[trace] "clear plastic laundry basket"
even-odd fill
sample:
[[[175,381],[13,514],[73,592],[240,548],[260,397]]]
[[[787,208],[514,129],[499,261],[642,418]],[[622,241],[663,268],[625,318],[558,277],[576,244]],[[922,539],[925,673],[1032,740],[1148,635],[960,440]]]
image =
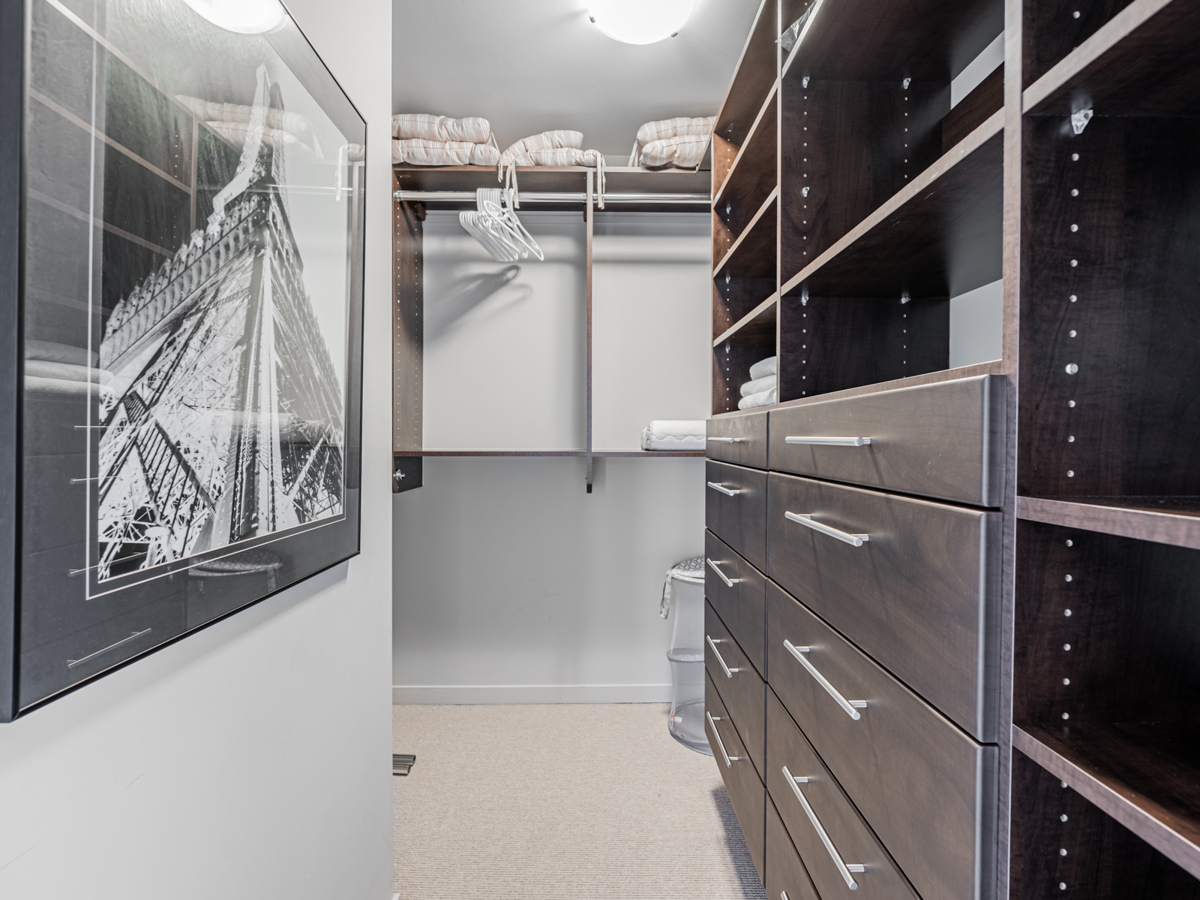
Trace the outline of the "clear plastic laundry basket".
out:
[[[712,756],[704,726],[704,557],[696,557],[679,562],[668,571],[663,591],[660,613],[665,619],[675,610],[671,642],[667,655],[672,669],[672,698],[668,731],[688,748]]]

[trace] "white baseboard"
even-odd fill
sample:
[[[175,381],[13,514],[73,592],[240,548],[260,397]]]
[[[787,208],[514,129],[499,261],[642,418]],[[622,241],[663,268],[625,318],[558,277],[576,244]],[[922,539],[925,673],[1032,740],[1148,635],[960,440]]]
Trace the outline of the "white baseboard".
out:
[[[393,685],[393,705],[457,705],[588,703],[658,703],[671,702],[672,684],[578,684],[574,685]]]

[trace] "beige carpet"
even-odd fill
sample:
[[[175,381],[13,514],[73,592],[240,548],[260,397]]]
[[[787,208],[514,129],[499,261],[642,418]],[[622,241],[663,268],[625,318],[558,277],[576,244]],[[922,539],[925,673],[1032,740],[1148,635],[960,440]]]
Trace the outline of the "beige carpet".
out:
[[[395,887],[400,900],[488,900],[495,897],[528,900],[763,900],[764,894],[713,759],[684,748],[668,735],[665,704],[461,706],[396,706],[393,713],[393,751],[417,754],[411,775],[393,778],[396,858]]]

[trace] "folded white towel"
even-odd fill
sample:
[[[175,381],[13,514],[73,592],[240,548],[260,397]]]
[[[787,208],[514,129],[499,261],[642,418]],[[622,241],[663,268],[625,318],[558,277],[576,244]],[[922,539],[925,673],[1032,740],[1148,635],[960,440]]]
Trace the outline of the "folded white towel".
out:
[[[777,375],[777,357],[773,356],[758,362],[751,366],[749,373],[751,380],[763,378],[769,375]]]
[[[764,377],[752,380],[741,385],[740,394],[744,397],[764,392],[777,386],[777,375],[769,375]]]
[[[702,420],[653,420],[642,433],[642,450],[704,450],[706,442],[706,422]]]
[[[777,401],[777,388],[772,388],[757,394],[753,394],[742,398],[738,405],[738,409],[747,409],[764,406],[774,405]]]

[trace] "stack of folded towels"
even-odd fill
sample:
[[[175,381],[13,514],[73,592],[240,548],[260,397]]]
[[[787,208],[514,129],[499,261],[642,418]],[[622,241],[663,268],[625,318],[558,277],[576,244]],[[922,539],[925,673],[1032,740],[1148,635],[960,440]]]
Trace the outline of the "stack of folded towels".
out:
[[[501,155],[487,119],[475,117],[457,119],[427,114],[400,114],[392,117],[393,163],[423,166],[456,166],[465,165],[494,166],[499,164]]]
[[[704,450],[706,443],[706,422],[702,420],[654,420],[643,430],[642,441],[642,450]]]
[[[698,168],[705,157],[715,122],[715,117],[682,117],[646,123],[639,128],[629,162],[630,166],[657,168],[672,166],[679,168]]]
[[[750,369],[750,381],[742,384],[740,389],[741,397],[737,408],[744,409],[773,405],[777,402],[777,357],[773,356],[755,363]]]

